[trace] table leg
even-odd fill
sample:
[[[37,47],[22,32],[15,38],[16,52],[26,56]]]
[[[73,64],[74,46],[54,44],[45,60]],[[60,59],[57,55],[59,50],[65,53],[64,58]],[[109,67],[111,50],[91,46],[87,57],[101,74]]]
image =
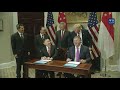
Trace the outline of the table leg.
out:
[[[89,73],[84,77],[87,78],[91,78],[91,72],[87,72]]]
[[[28,78],[29,68],[28,70],[28,65],[26,63],[24,66],[24,78]]]

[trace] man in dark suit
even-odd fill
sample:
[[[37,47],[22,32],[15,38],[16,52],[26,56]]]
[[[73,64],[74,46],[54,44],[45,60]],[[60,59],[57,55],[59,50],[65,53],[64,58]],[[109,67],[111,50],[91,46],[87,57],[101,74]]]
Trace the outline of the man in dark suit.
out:
[[[74,26],[74,30],[75,31],[71,32],[71,46],[75,44],[73,44],[73,39],[75,36],[79,36],[81,39],[81,43],[86,46],[89,47],[89,50],[93,49],[92,48],[92,38],[88,31],[88,30],[83,29],[81,25],[79,24],[75,24]]]
[[[46,28],[42,27],[41,26],[40,33],[40,34],[35,36],[35,46],[37,54],[37,58],[41,58],[41,50],[43,47],[44,46],[43,41],[45,39],[49,39],[49,37],[46,33]]]
[[[90,55],[89,48],[81,44],[81,38],[79,36],[75,36],[73,40],[74,46],[70,47],[67,54],[67,61],[73,61],[83,63],[90,63],[91,59]],[[65,74],[64,73],[65,77],[72,78],[74,77],[74,75],[66,73]]]
[[[18,31],[19,32],[17,32],[11,36],[11,44],[13,53],[16,59],[17,68],[16,69],[17,78],[20,78],[21,76],[21,67],[23,64],[23,78],[24,76],[24,62],[28,60],[28,55],[30,55],[30,51],[29,47],[28,43],[29,44],[28,36],[25,34],[24,33],[24,25],[22,24],[17,24],[16,26]]]
[[[51,43],[50,39],[45,39],[44,41],[44,45],[45,45],[41,50],[41,59],[44,59],[47,60],[45,59],[50,60],[55,60],[57,56],[57,50],[55,46],[51,44]],[[55,78],[55,76],[54,72],[50,71],[40,70],[39,72],[40,74],[44,74],[48,76],[48,78],[50,74],[50,78]]]
[[[70,46],[69,47],[70,39],[70,32],[66,30],[65,31],[66,24],[63,22],[61,22],[59,28],[60,26],[60,30],[56,32],[56,46],[59,48],[69,48]]]
[[[73,38],[76,36],[80,36],[82,40],[82,44],[88,47],[89,47],[90,52],[92,55],[92,38],[88,31],[89,30],[86,30],[83,26],[79,24],[75,24],[74,26],[74,30],[71,34],[71,36],[72,40],[70,41],[73,41]],[[100,61],[99,58],[100,57],[96,58],[94,59],[96,60],[92,60],[91,64],[92,62],[92,69],[91,67],[92,71],[91,71],[93,75],[98,68],[99,71],[99,64],[100,66],[99,61]],[[72,44],[73,46],[73,42],[70,42],[72,43],[71,46]]]

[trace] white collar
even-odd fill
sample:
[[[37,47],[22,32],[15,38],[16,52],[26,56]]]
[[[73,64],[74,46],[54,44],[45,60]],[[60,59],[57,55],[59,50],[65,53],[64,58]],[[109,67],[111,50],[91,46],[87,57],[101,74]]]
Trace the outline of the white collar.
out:
[[[78,47],[80,50],[81,46],[81,43],[80,46]],[[77,49],[76,45],[75,48],[76,49]]]
[[[40,33],[41,38],[43,36],[45,35]]]
[[[41,37],[43,34],[40,33]]]
[[[48,46],[46,46],[46,47],[48,51]]]
[[[24,34],[22,33],[21,33],[18,31],[18,33],[21,37],[21,34]]]
[[[49,47],[47,45],[46,48],[48,52]],[[51,47],[50,46],[50,48],[51,48]]]
[[[64,32],[65,32],[65,28],[64,30],[60,30]]]

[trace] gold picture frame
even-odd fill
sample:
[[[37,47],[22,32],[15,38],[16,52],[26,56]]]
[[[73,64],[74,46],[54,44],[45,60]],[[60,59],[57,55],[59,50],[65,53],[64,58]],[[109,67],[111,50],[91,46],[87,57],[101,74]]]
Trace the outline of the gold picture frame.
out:
[[[89,14],[91,12],[65,12],[66,17],[67,21],[68,24],[73,23],[87,23],[88,22]],[[97,12],[98,21],[100,22],[101,18],[101,12]]]

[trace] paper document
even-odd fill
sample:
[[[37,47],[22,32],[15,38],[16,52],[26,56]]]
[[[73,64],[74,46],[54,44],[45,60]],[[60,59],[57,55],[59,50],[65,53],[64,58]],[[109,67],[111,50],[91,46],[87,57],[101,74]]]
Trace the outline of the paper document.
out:
[[[41,60],[39,61],[43,61],[48,62],[53,60]]]
[[[66,67],[74,68],[78,66],[77,64],[68,64],[68,63],[63,66]]]
[[[80,63],[81,62],[77,62],[72,61],[68,62],[65,64],[63,65],[66,67],[74,68],[78,66]]]
[[[79,62],[77,62],[71,61],[67,63],[72,64],[77,64],[77,65],[81,63]]]
[[[51,61],[52,60],[40,60],[33,63],[37,64],[45,64]]]

